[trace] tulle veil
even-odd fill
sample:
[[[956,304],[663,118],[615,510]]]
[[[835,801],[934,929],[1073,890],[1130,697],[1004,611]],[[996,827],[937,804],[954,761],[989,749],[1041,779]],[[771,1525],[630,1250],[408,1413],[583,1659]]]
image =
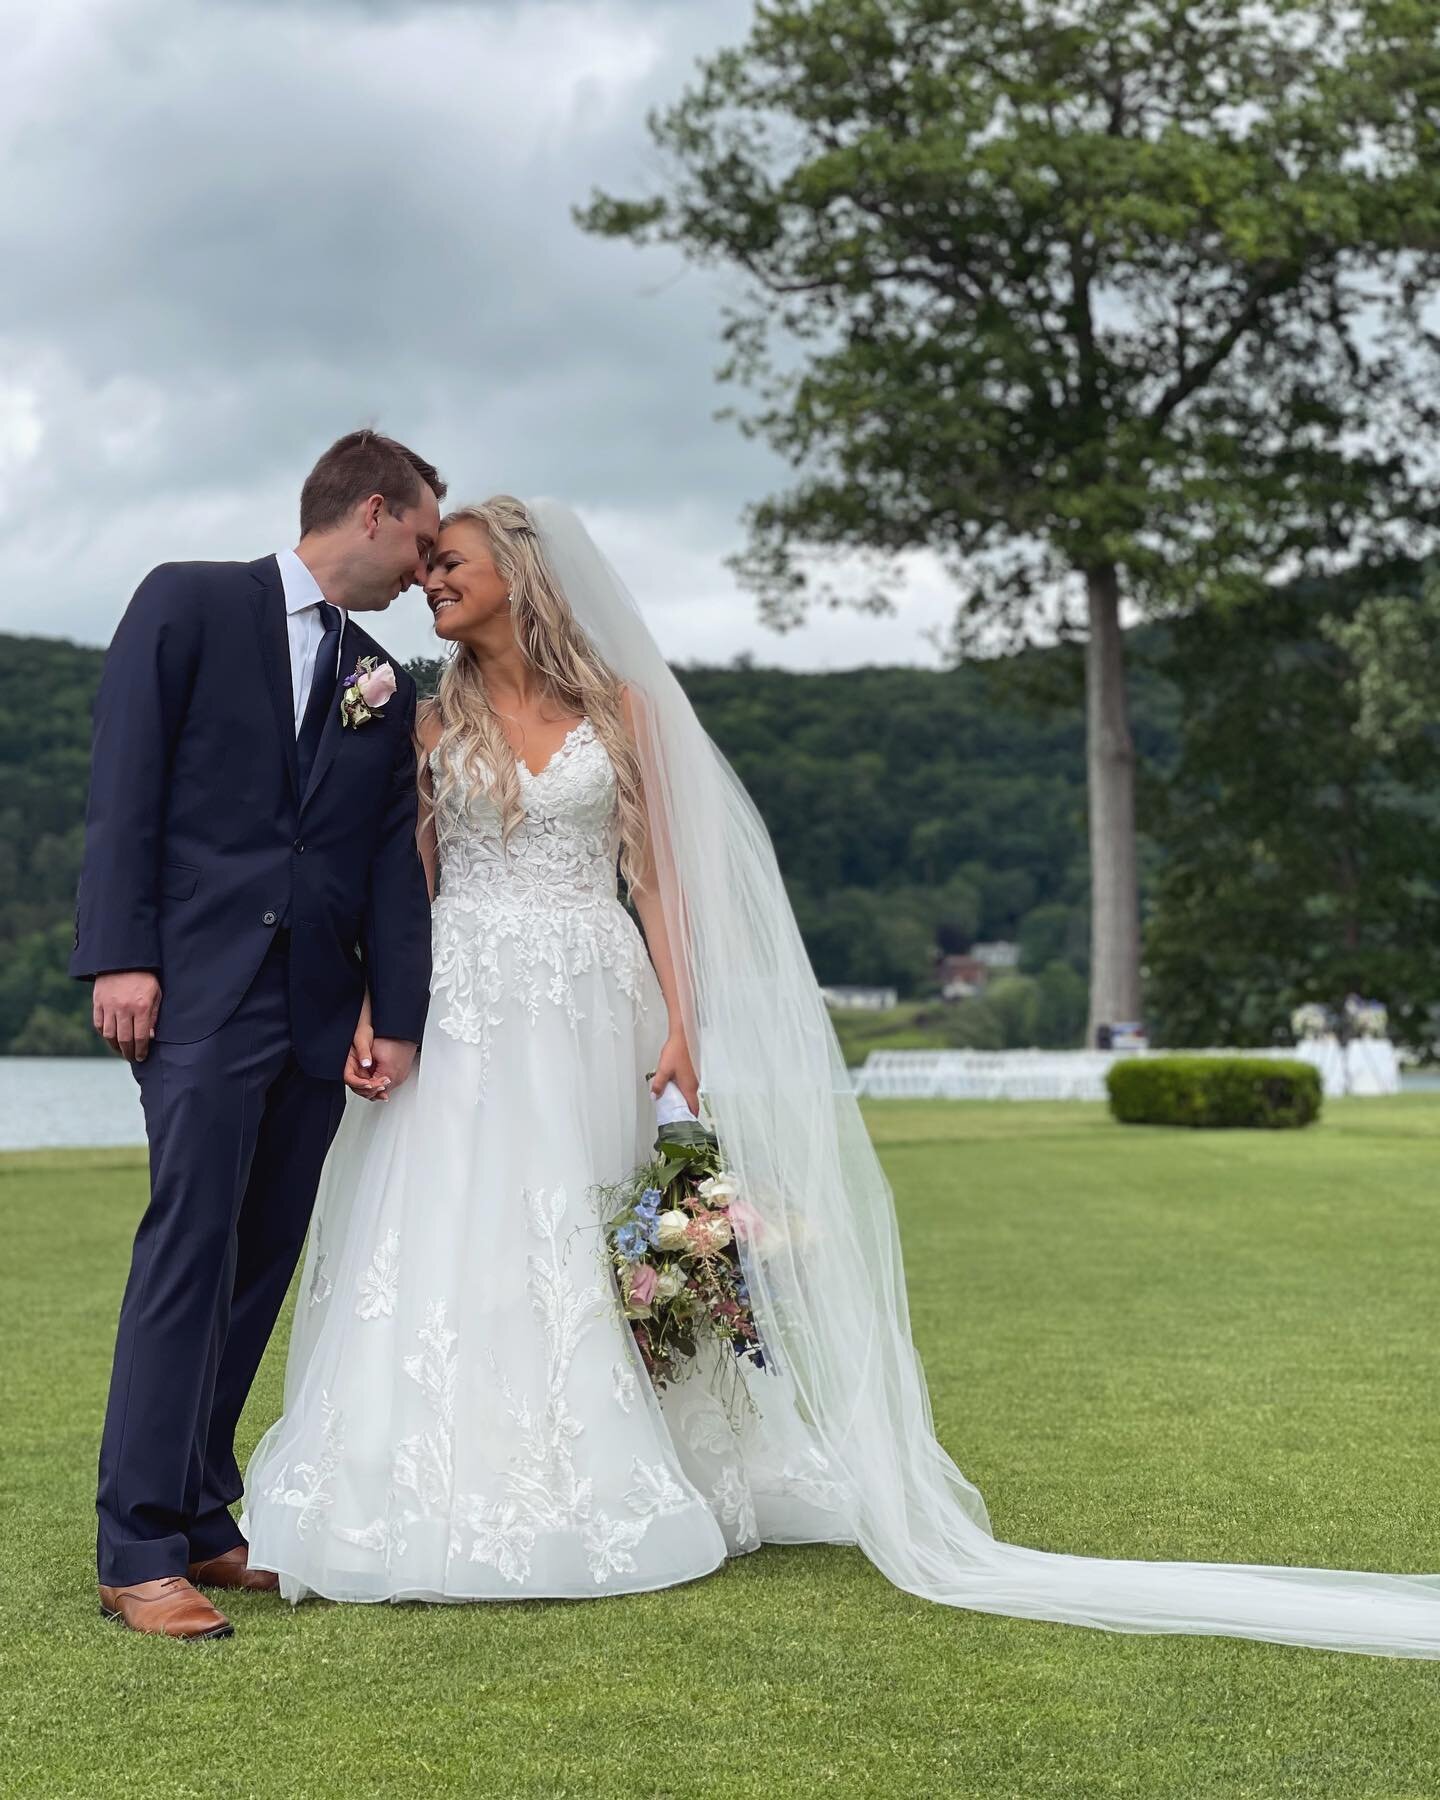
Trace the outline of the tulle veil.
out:
[[[635,700],[647,805],[672,946],[680,969],[687,1031],[724,1158],[764,1223],[765,1251],[747,1255],[747,1273],[759,1328],[773,1360],[768,1380],[786,1384],[817,1450],[841,1479],[857,1544],[891,1582],[919,1597],[958,1608],[1135,1633],[1216,1634],[1372,1654],[1440,1658],[1440,1575],[1397,1575],[1300,1567],[1113,1560],[1041,1551],[996,1540],[982,1498],[935,1437],[924,1375],[913,1347],[893,1199],[863,1122],[762,821],[740,783],[700,723],[623,582],[569,506],[544,497],[526,503],[542,549],[581,627]]]

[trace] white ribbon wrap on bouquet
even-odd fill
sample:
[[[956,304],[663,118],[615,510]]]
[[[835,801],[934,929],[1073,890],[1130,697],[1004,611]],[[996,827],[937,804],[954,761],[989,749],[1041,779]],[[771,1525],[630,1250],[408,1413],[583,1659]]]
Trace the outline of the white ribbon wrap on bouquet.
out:
[[[762,821],[731,769],[705,733],[625,587],[569,507],[543,499],[529,504],[543,550],[583,630],[634,698],[649,819],[689,1040],[726,1167],[765,1224],[766,1253],[747,1253],[747,1276],[760,1333],[832,1479],[845,1495],[857,1543],[896,1585],[936,1603],[1123,1631],[1222,1634],[1351,1651],[1440,1657],[1440,1576],[1376,1574],[1297,1567],[1113,1560],[1033,1550],[994,1539],[982,1499],[935,1438],[925,1380],[913,1346],[893,1200],[864,1125]]]
[[[655,1101],[655,1107],[657,1128],[679,1123],[700,1123],[698,1117],[692,1112],[676,1084],[670,1080]]]

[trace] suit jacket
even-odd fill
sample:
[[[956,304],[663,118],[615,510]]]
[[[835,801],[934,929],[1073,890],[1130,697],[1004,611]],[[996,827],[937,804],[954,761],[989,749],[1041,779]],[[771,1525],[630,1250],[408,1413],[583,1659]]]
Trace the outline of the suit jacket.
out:
[[[430,907],[416,843],[415,684],[398,666],[396,693],[380,713],[360,727],[341,727],[338,689],[304,794],[298,788],[291,672],[282,584],[276,559],[255,562],[163,564],[143,580],[114,635],[95,702],[92,768],[71,974],[81,979],[116,970],[152,969],[163,988],[156,1037],[163,1042],[196,1042],[224,1024],[255,976],[278,927],[290,926],[291,1033],[300,1065],[312,1075],[339,1078],[368,982],[376,1034],[419,1042],[427,1007],[430,970]],[[363,655],[388,660],[379,645],[350,618],[339,649],[342,680]]]

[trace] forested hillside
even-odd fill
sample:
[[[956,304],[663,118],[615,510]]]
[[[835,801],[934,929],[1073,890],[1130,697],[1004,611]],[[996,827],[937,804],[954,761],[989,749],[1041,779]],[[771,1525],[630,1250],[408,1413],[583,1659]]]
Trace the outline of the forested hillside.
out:
[[[917,995],[929,984],[937,950],[961,950],[978,938],[1019,937],[1028,971],[1068,968],[1072,994],[1086,954],[1082,732],[1077,707],[1044,707],[1034,693],[1071,680],[1064,653],[1056,651],[1018,665],[972,666],[949,672],[886,668],[810,676],[742,666],[680,670],[700,714],[752,793],[774,837],[817,973],[823,982],[883,983]],[[51,639],[0,638],[0,1048],[37,1055],[91,1048],[86,991],[65,976],[81,842],[91,701],[102,653]],[[1137,683],[1137,737],[1152,764],[1172,753],[1174,704],[1169,687],[1153,677]]]
[[[60,641],[0,635],[0,1049],[35,1054],[67,1053],[96,1047],[89,1025],[88,990],[64,973],[72,942],[74,895],[80,859],[89,757],[90,706],[101,663],[101,652]]]

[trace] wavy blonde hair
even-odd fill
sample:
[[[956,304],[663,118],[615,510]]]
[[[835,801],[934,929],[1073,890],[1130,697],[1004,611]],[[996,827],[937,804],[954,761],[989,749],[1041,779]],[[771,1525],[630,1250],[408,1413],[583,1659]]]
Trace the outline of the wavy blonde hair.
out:
[[[484,530],[497,571],[509,589],[514,633],[525,660],[538,676],[544,698],[571,714],[587,717],[612,762],[616,777],[623,874],[632,891],[642,885],[647,856],[648,833],[639,760],[624,720],[621,684],[584,634],[543,554],[537,532],[522,501],[501,495],[448,513],[440,528],[466,522]],[[487,696],[481,666],[472,650],[459,644],[439,679],[436,701],[441,729],[437,750],[438,773],[432,808],[442,837],[443,801],[463,779],[489,787],[501,816],[503,842],[507,844],[525,816],[516,758]]]

